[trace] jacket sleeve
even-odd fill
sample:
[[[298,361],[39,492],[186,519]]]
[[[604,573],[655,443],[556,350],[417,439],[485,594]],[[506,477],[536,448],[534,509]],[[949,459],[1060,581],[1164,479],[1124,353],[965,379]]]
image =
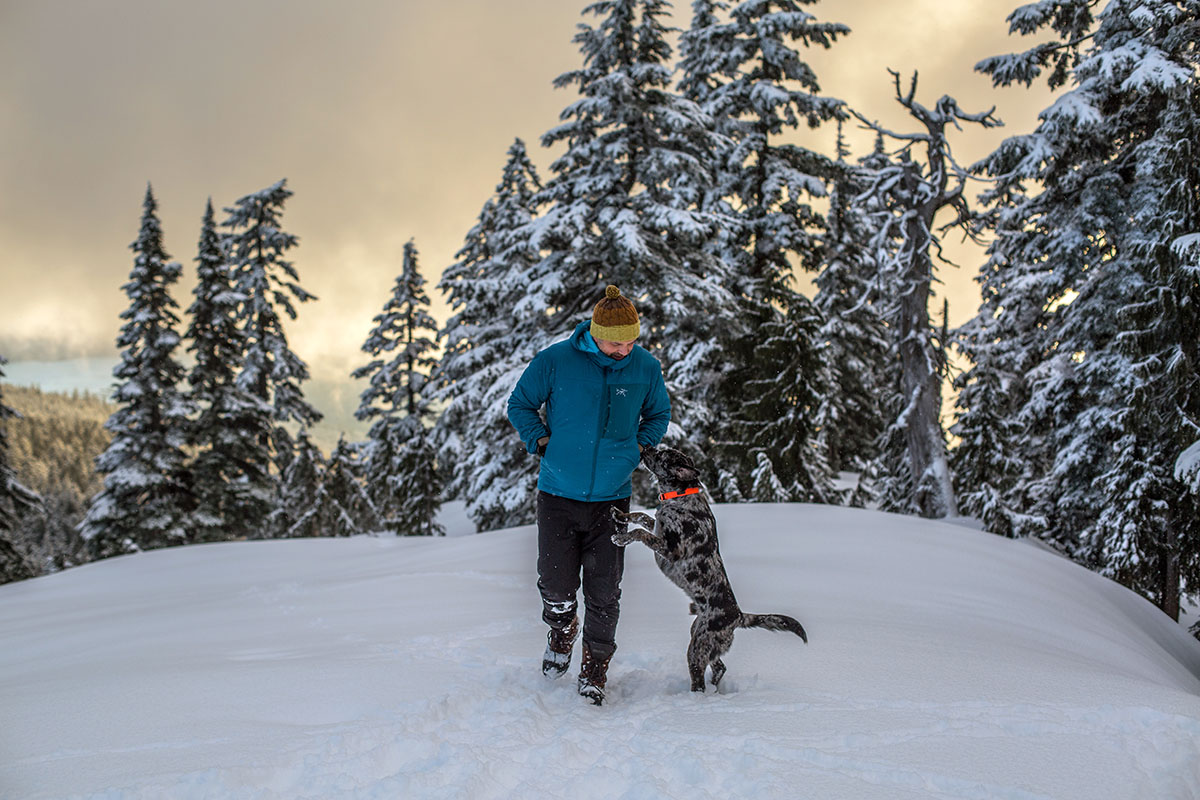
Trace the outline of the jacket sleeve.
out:
[[[552,384],[552,368],[544,352],[538,354],[526,368],[509,397],[507,405],[507,416],[519,435],[528,453],[536,452],[538,439],[548,435],[549,431],[542,420],[539,411],[549,397]]]
[[[653,446],[658,444],[666,433],[671,416],[671,409],[669,397],[660,368],[655,370],[655,376],[641,410],[641,419],[637,435],[637,443],[644,446]]]

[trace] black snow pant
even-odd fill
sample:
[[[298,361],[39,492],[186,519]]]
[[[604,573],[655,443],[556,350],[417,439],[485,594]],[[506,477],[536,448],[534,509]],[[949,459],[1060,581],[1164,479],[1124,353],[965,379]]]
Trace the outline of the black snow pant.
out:
[[[538,586],[543,603],[543,620],[552,627],[560,629],[568,625],[576,613],[578,590],[582,581],[585,610],[583,629],[583,643],[598,660],[608,659],[616,650],[615,635],[619,614],[620,585],[624,563],[624,549],[612,543],[611,537],[619,528],[611,516],[611,508],[615,506],[628,512],[630,498],[593,502],[573,500],[539,491],[537,502],[538,544]]]

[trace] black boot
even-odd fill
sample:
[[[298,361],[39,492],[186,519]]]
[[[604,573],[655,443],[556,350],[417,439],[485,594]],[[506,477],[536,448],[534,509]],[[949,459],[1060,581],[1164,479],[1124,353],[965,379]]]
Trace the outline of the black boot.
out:
[[[579,631],[578,617],[576,616],[562,629],[551,628],[548,633],[547,644],[543,658],[542,670],[544,675],[551,677],[559,677],[565,673],[569,667],[573,646]]]
[[[580,695],[589,698],[596,705],[601,705],[605,697],[606,676],[608,665],[611,659],[611,654],[603,659],[595,658],[585,645],[582,652],[581,666],[578,681],[578,691]]]

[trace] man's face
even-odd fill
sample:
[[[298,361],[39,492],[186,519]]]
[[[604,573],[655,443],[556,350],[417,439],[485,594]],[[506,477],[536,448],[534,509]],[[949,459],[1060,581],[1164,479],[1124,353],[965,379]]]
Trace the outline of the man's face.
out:
[[[636,340],[631,340],[624,342],[614,342],[605,340],[597,339],[596,343],[601,352],[605,355],[617,360],[621,360],[631,352]]]

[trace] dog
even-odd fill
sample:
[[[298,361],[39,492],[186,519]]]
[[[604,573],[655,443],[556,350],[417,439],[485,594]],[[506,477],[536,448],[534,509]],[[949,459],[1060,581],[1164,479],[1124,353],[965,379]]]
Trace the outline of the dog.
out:
[[[662,493],[656,519],[641,512],[625,513],[614,506],[611,513],[615,521],[637,526],[611,536],[613,543],[623,547],[635,541],[642,542],[654,551],[656,563],[665,576],[681,588],[692,600],[690,611],[695,615],[687,655],[692,692],[705,692],[705,669],[711,666],[711,683],[718,686],[727,669],[720,658],[731,649],[735,629],[754,627],[794,633],[807,643],[807,634],[799,621],[784,614],[747,614],[739,608],[719,552],[715,518],[700,488],[699,473],[687,455],[666,446],[643,449],[641,461],[654,475]]]

